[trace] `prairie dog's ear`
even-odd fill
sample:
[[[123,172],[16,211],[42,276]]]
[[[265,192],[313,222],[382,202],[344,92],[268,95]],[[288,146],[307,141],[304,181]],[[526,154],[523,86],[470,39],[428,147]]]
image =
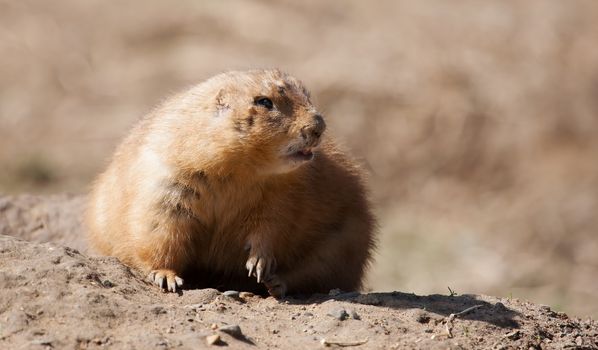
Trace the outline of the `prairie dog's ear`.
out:
[[[230,97],[228,89],[224,88],[221,88],[216,95],[215,100],[216,107],[218,111],[223,111],[227,110],[231,108],[229,101],[229,97]]]

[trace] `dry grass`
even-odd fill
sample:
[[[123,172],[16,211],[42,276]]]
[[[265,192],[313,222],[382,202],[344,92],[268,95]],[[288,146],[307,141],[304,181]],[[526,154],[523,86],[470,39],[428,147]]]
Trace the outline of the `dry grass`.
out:
[[[328,118],[330,129],[369,166],[373,193],[381,221],[382,245],[370,279],[371,288],[445,294],[447,285],[459,292],[477,292],[527,298],[554,305],[578,315],[598,314],[598,49],[598,3],[591,1],[382,1],[378,2],[342,1],[168,2],[129,0],[117,3],[100,1],[0,1],[0,192],[83,192],[131,123],[165,96],[224,69],[277,66],[303,78]]]

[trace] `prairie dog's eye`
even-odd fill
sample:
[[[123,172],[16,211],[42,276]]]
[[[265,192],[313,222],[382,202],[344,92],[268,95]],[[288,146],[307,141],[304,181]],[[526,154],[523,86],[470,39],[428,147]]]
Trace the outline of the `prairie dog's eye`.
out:
[[[270,110],[273,108],[273,103],[269,98],[265,97],[256,97],[254,101],[255,104],[257,105],[262,106]]]

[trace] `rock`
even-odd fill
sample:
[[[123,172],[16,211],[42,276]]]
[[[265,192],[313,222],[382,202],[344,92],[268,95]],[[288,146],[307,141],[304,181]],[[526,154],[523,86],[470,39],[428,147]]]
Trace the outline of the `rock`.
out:
[[[111,288],[115,286],[115,284],[109,280],[104,280],[102,283],[103,286],[107,288]]]
[[[504,337],[509,339],[512,340],[517,340],[521,338],[521,334],[519,330],[515,330],[511,332],[506,334]]]
[[[361,318],[359,314],[353,309],[350,309],[348,312],[348,313],[352,319],[356,320],[360,320]]]
[[[338,320],[342,321],[348,318],[350,316],[344,308],[335,308],[333,309],[326,314],[329,316],[331,316],[337,319]]]
[[[207,345],[217,345],[222,342],[221,341],[220,335],[216,334],[214,334],[206,337],[206,341]]]
[[[230,290],[223,292],[223,295],[231,298],[238,299],[240,295],[238,291]]]
[[[498,311],[506,311],[508,310],[503,303],[499,302],[497,302],[492,306]]]
[[[253,293],[249,292],[240,292],[239,295],[239,297],[243,299],[250,298],[251,298],[255,296]]]
[[[234,337],[235,338],[244,338],[244,336],[240,327],[241,326],[235,325],[225,325],[227,326],[222,326],[218,328],[218,331],[228,334]]]
[[[551,310],[550,306],[546,305],[541,305],[540,308],[541,311],[546,312],[550,312]]]

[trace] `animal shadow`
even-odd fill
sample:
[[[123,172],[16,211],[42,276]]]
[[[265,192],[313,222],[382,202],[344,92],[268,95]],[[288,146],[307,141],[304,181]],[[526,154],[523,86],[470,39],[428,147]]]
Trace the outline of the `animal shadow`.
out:
[[[466,295],[450,296],[437,294],[425,296],[399,292],[377,293],[366,293],[350,292],[333,295],[316,294],[305,298],[301,297],[287,298],[289,303],[298,304],[305,304],[322,303],[329,300],[334,300],[366,305],[385,307],[396,309],[419,309],[444,316],[455,315],[462,319],[474,320],[489,323],[502,328],[519,328],[519,323],[514,319],[521,314],[499,302],[493,304],[480,299],[474,295]]]

